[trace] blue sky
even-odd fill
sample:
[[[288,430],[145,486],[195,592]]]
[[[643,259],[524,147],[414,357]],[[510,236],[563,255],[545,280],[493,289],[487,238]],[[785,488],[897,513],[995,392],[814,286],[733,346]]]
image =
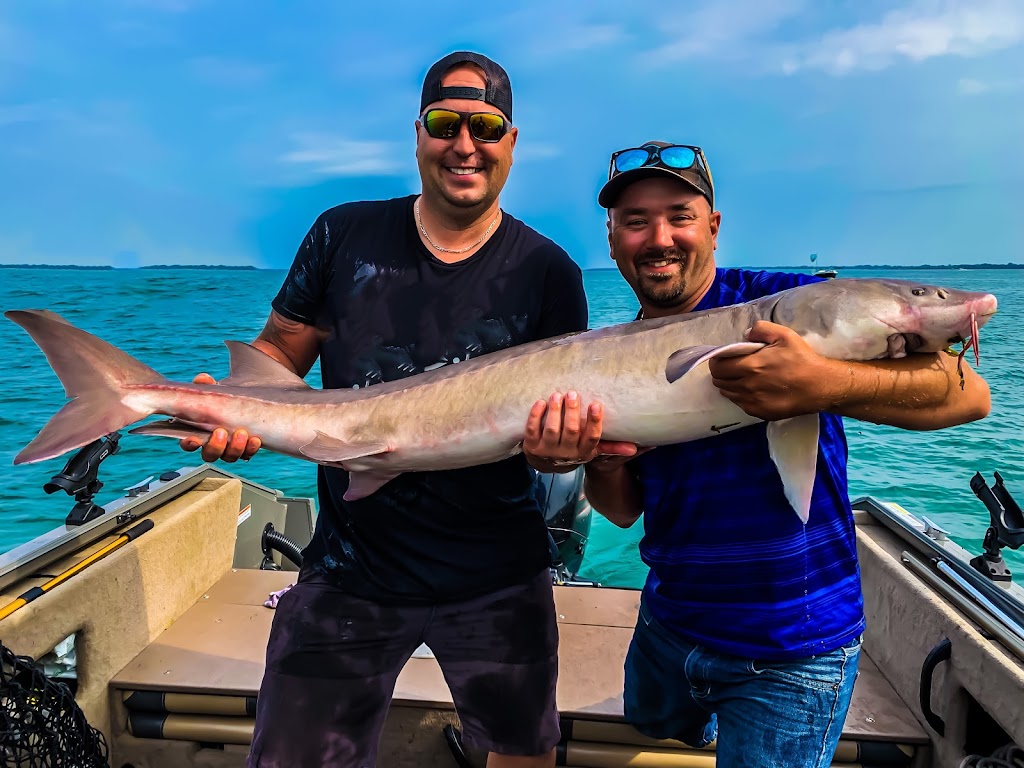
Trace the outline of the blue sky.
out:
[[[813,251],[821,264],[1024,262],[1024,3],[1019,0],[860,2],[804,0],[701,0],[654,2],[528,0],[516,4],[426,3],[268,2],[229,0],[8,0],[0,5],[0,263],[114,264],[209,263],[286,268],[308,226],[321,210],[348,200],[398,196],[418,191],[412,133],[422,76],[433,61],[454,49],[479,49],[504,65],[512,78],[520,138],[502,207],[561,243],[583,267],[609,267],[602,209],[595,202],[611,151],[654,138],[700,144],[709,156],[723,218],[718,259],[724,265],[806,265]]]

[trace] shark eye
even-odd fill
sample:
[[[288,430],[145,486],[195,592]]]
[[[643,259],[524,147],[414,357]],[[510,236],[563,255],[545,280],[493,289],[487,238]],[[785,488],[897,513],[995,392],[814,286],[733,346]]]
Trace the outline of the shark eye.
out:
[[[925,289],[921,288],[915,288],[911,291],[913,295],[917,296],[921,296],[925,295],[926,291]]]

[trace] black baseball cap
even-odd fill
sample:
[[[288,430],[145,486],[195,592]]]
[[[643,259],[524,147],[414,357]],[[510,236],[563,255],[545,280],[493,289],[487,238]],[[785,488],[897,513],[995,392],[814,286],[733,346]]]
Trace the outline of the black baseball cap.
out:
[[[658,141],[649,141],[637,147],[612,153],[609,169],[609,178],[599,193],[598,202],[603,208],[612,208],[622,191],[632,183],[648,178],[669,177],[683,181],[707,198],[714,210],[714,190],[706,159],[701,148]],[[638,150],[648,150],[648,160],[645,164],[622,171],[617,170],[616,158],[620,155]],[[662,157],[659,151],[672,148],[692,151],[692,163],[685,167],[676,167],[665,159],[669,153]]]
[[[489,58],[481,54],[465,51],[460,51],[449,54],[433,64],[426,74],[422,89],[420,113],[424,112],[429,104],[448,98],[480,100],[493,106],[502,112],[508,120],[512,121],[512,90],[508,75],[502,67]],[[464,86],[442,87],[442,78],[447,72],[458,65],[467,63],[481,67],[484,73],[486,85],[484,89]]]

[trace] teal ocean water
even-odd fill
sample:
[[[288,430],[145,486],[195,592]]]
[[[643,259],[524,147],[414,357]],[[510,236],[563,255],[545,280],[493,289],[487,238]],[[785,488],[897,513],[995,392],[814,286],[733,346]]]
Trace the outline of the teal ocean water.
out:
[[[978,552],[988,521],[987,512],[968,487],[974,471],[981,471],[991,484],[993,470],[998,470],[1018,499],[1024,502],[1024,378],[1019,374],[1024,345],[1016,328],[1024,319],[1024,283],[1018,270],[843,270],[843,276],[887,276],[995,293],[1001,310],[982,332],[981,372],[993,391],[993,413],[982,422],[935,432],[910,432],[847,419],[851,498],[868,495],[897,502],[915,514],[926,515],[952,532],[955,541]],[[190,380],[199,370],[226,376],[227,354],[223,339],[250,340],[262,326],[284,271],[182,270],[69,270],[24,268],[0,270],[0,305],[1,309],[47,308],[124,349],[172,379]],[[0,323],[0,551],[6,551],[62,523],[74,500],[63,494],[45,495],[41,486],[63,467],[66,457],[34,465],[12,466],[14,456],[65,401],[63,391],[41,353],[19,327],[3,319]],[[175,441],[155,437],[125,436],[118,454],[104,463],[101,477],[106,484],[96,499],[102,504],[122,495],[121,489],[162,471],[197,464],[199,455],[180,452]],[[639,587],[647,572],[636,551],[642,528],[621,531],[596,515],[582,575],[608,585]],[[631,292],[614,270],[594,270],[584,273],[593,328],[632,320],[638,307]],[[264,452],[247,464],[232,467],[253,480],[292,495],[316,496],[314,465]],[[1017,582],[1024,583],[1024,555],[1010,552],[1007,559]],[[314,368],[308,380],[318,386],[320,373]]]

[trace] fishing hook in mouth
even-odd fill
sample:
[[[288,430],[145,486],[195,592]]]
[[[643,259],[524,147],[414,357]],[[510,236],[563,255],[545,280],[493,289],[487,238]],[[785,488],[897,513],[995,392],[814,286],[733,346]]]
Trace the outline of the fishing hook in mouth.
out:
[[[960,387],[963,391],[965,384],[963,369],[963,360],[968,350],[973,348],[975,361],[976,365],[980,365],[980,347],[979,330],[976,313],[972,312],[970,316],[970,337],[963,342],[963,346],[958,355],[957,369],[960,380]]]

